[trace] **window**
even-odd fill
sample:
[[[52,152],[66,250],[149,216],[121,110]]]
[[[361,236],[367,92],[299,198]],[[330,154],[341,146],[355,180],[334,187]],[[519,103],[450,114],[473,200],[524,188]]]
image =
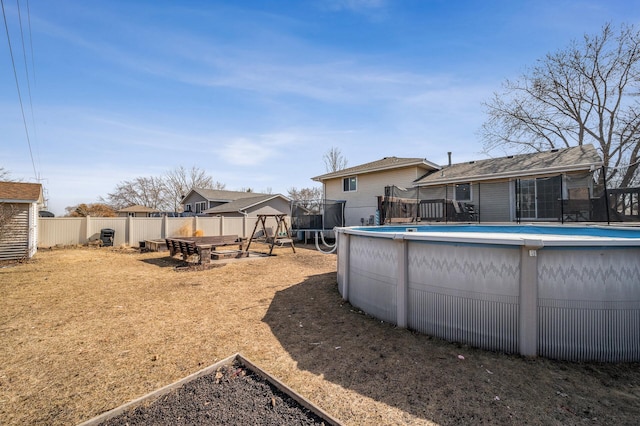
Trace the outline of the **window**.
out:
[[[196,202],[195,205],[195,212],[196,214],[200,213],[206,209],[206,201],[202,201],[204,202]]]
[[[191,204],[186,204],[185,206],[185,210],[183,211],[188,212],[192,212],[192,208]]]
[[[455,200],[458,201],[471,201],[471,184],[469,183],[465,183],[461,184],[456,184],[455,187]]]
[[[343,178],[343,191],[345,192],[349,192],[356,191],[357,187],[357,179],[358,178],[354,177]]]

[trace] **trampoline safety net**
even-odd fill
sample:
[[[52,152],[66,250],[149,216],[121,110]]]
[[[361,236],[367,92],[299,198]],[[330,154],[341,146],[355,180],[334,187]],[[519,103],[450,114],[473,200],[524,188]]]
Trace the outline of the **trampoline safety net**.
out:
[[[344,209],[345,201],[329,200],[294,200],[292,203],[291,216],[291,227],[293,231],[302,230],[331,230],[335,227],[339,227],[344,226]]]

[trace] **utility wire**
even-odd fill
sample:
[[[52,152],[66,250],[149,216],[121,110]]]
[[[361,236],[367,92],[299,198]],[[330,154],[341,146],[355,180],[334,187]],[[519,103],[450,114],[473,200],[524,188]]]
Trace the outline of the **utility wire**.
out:
[[[27,61],[26,46],[25,47],[24,32],[22,22],[20,4],[20,0],[16,0],[17,6],[21,40],[24,63],[25,72],[28,90],[30,110],[32,122],[32,136],[34,140],[35,151],[38,158],[38,165],[40,165],[39,152],[37,144],[38,140],[36,124],[34,111],[32,99],[32,95]],[[32,64],[33,62],[33,49],[32,52]]]
[[[29,75],[28,68],[26,51],[24,39],[24,33],[22,23],[21,13],[20,6],[20,0],[16,0],[17,6],[19,24],[21,40],[25,70],[26,78],[28,89],[29,99],[31,111],[32,119],[35,126],[35,121],[33,115],[33,106],[31,92]]]
[[[17,91],[21,110],[24,128],[28,145],[29,151],[34,173],[35,178],[38,179],[38,174],[36,170],[28,129],[25,116],[21,93],[20,91],[18,78],[11,44],[9,31],[7,22],[5,9],[3,0],[0,0],[0,6],[1,6],[6,33],[9,49]]]
[[[32,75],[34,82],[34,86],[36,82],[35,64],[34,60],[33,43],[32,30],[30,16],[30,7],[29,0],[26,1],[27,7],[28,26],[29,30],[29,41],[31,54],[32,70]]]

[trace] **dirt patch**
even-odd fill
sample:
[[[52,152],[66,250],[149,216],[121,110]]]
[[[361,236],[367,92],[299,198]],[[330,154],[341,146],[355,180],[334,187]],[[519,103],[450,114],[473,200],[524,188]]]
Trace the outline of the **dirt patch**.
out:
[[[640,414],[640,364],[571,363],[488,352],[402,330],[369,317],[341,299],[336,286],[336,257],[300,247],[295,255],[290,248],[275,248],[276,257],[228,263],[211,269],[178,271],[181,260],[168,258],[166,252],[144,253],[128,249],[110,247],[40,251],[33,260],[0,269],[0,418],[3,424],[74,425],[178,380],[238,351],[313,403],[347,425],[411,424],[636,424]]]

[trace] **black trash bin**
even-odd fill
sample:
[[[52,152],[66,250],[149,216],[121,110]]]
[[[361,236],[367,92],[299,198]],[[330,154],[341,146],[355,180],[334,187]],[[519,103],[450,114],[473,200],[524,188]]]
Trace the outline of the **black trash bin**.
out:
[[[115,231],[114,229],[104,228],[106,229],[101,229],[100,237],[103,246],[113,246]]]

